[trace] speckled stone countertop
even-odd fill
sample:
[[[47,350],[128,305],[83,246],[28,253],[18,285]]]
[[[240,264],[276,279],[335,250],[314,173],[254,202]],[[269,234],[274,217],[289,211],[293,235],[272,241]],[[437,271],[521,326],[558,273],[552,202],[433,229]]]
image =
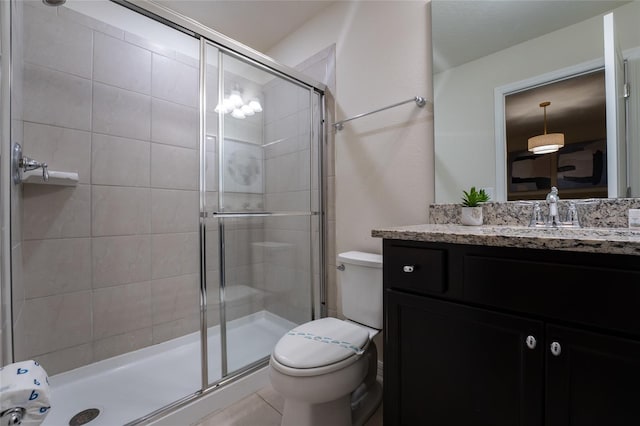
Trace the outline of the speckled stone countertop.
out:
[[[488,203],[483,204],[484,226],[462,226],[459,221],[460,205],[452,204],[432,204],[429,208],[430,224],[414,225],[373,229],[372,236],[376,238],[507,247],[511,247],[635,255],[640,256],[640,228],[628,228],[628,218],[627,213],[629,208],[640,208],[640,199],[605,199],[593,201],[578,206],[582,228],[530,228],[528,224],[531,206],[520,202]],[[560,211],[566,206],[559,205]]]
[[[510,247],[557,250],[635,255],[640,256],[640,229],[632,230],[624,228],[534,228],[515,226],[505,226],[487,225],[477,226],[426,224],[375,229],[371,232],[373,237],[404,240],[506,247]]]

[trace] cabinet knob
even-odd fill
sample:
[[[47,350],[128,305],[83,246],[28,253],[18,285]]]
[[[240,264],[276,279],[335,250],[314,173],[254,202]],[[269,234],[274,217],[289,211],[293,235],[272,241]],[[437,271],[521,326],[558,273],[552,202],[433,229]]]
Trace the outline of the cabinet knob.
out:
[[[406,265],[404,266],[403,267],[403,271],[406,273],[412,273],[414,270],[414,265]]]
[[[559,342],[553,341],[550,346],[551,353],[555,356],[559,356],[561,353],[561,346]]]
[[[536,338],[534,336],[530,335],[526,337],[526,344],[529,349],[535,349],[537,342]]]

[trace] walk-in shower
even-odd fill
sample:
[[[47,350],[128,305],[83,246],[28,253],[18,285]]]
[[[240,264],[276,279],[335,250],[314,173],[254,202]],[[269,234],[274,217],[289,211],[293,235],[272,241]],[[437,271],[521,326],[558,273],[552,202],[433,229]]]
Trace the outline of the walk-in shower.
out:
[[[224,389],[226,384],[264,368],[274,344],[290,328],[320,315],[324,271],[322,182],[324,86],[163,7],[144,1],[69,1],[56,8],[39,1],[12,1],[2,5],[2,53],[3,70],[2,111],[2,197],[3,203],[2,364],[35,358],[50,374],[53,404],[44,425],[87,424],[91,425],[146,424],[177,408]],[[19,183],[13,183],[10,152],[19,143],[24,157],[45,165],[49,178],[45,183],[42,171],[19,166]]]

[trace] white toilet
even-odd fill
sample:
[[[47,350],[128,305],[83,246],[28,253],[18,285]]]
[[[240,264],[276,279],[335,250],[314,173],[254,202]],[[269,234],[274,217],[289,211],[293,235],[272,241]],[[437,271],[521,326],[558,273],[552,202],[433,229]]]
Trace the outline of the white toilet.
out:
[[[342,311],[347,320],[341,320],[330,317],[311,321],[294,328],[279,340],[275,347],[270,360],[270,378],[273,388],[283,396],[285,400],[281,426],[311,426],[322,425],[341,426],[362,425],[373,413],[380,403],[382,396],[382,386],[376,381],[377,365],[377,349],[372,339],[382,328],[383,321],[382,282],[382,255],[351,251],[338,255],[340,280],[342,295]]]

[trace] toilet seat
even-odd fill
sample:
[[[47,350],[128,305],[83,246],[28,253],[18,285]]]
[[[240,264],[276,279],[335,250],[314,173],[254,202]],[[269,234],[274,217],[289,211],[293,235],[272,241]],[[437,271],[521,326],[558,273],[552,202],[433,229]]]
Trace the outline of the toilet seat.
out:
[[[273,366],[285,374],[307,376],[323,374],[343,368],[359,359],[367,348],[370,341],[370,332],[358,325],[330,317],[308,322],[293,329],[280,339],[274,349],[272,356]]]

